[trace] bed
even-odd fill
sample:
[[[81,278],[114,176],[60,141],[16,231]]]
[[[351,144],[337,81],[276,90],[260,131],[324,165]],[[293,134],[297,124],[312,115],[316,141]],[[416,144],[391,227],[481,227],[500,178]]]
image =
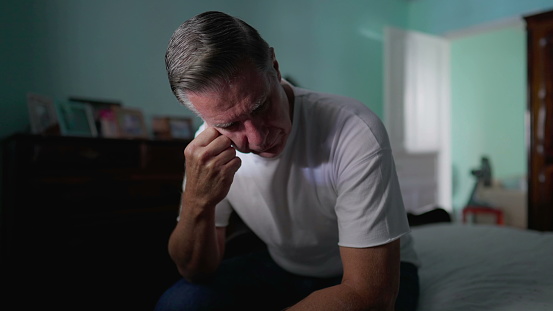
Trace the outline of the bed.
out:
[[[415,246],[421,262],[419,273],[421,292],[417,311],[553,311],[553,232],[539,232],[504,226],[475,224],[461,224],[453,222],[448,212],[440,208],[431,208],[426,212],[418,215],[408,214]],[[231,215],[231,228],[225,256],[231,256],[266,246],[246,227],[237,216]]]
[[[449,222],[418,224],[412,227],[412,233],[421,263],[419,271],[421,290],[418,311],[424,311],[511,310],[528,310],[532,311],[553,310],[553,232],[540,232],[493,225],[461,224]]]

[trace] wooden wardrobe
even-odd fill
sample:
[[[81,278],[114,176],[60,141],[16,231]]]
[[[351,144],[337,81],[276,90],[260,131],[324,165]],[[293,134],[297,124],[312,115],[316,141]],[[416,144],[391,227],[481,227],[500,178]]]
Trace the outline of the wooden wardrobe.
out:
[[[528,72],[528,166],[528,228],[543,231],[553,231],[553,11],[550,11],[530,16],[526,16],[528,53],[527,52]]]

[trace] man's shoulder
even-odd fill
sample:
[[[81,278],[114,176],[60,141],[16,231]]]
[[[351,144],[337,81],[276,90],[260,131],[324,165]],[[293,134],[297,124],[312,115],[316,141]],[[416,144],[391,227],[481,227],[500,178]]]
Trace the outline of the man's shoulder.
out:
[[[305,139],[305,148],[312,147],[311,143],[324,144],[332,143],[329,147],[331,151],[339,147],[348,149],[361,147],[371,149],[367,153],[372,153],[383,148],[388,148],[389,144],[385,127],[379,117],[370,109],[361,102],[353,98],[345,96],[301,89],[297,94],[299,99],[298,116],[302,121],[300,135],[309,137]]]
[[[360,101],[354,98],[342,95],[315,91],[306,89],[295,88],[296,101],[301,109],[308,115],[322,117],[335,118],[339,116],[344,117],[350,117],[359,116],[362,118],[378,118],[374,112],[370,108]]]
[[[347,96],[338,94],[318,91],[307,89],[302,88],[294,87],[294,91],[296,98],[300,98],[301,100],[306,101],[312,103],[320,103],[343,104],[347,104],[364,105],[362,102],[352,97]]]
[[[328,122],[331,124],[337,122],[340,124],[343,122],[350,122],[364,124],[370,127],[377,126],[383,126],[380,117],[375,113],[366,105],[362,102],[354,98],[342,95],[315,91],[304,89],[297,89],[296,97],[299,107],[308,118],[319,118],[319,121]]]

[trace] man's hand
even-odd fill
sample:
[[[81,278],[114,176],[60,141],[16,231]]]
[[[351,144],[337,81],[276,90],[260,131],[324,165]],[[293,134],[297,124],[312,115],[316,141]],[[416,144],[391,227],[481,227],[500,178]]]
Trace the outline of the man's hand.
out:
[[[193,140],[185,149],[184,153],[186,161],[186,180],[185,191],[183,195],[183,203],[198,206],[214,206],[222,200],[227,195],[236,172],[241,165],[241,160],[236,156],[236,152],[232,146],[232,141],[228,138],[222,135],[214,128],[208,127]]]

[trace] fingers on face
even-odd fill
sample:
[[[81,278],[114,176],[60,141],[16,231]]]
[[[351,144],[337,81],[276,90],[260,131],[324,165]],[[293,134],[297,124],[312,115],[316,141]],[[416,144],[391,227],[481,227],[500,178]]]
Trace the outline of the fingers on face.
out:
[[[221,135],[215,128],[211,127],[208,127],[198,135],[198,136],[193,140],[201,146],[206,146],[210,144],[211,142]]]
[[[234,174],[240,167],[241,165],[241,159],[238,157],[234,157],[228,162],[227,162],[225,166],[229,169],[228,170]]]
[[[194,139],[193,143],[189,144],[185,150],[191,156],[198,159],[206,165],[210,163],[215,166],[228,166],[230,170],[235,172],[241,166],[241,161],[236,155],[236,151],[232,145],[232,141],[227,137],[221,134],[215,129],[211,127],[208,127]]]
[[[215,167],[221,168],[223,172],[227,173],[234,174],[238,170],[241,165],[241,159],[236,156],[236,150],[228,143],[226,141],[222,142],[218,142],[219,138],[228,138],[221,136],[215,140],[208,146],[217,145],[210,151],[215,151],[215,154],[212,156],[211,161]]]

